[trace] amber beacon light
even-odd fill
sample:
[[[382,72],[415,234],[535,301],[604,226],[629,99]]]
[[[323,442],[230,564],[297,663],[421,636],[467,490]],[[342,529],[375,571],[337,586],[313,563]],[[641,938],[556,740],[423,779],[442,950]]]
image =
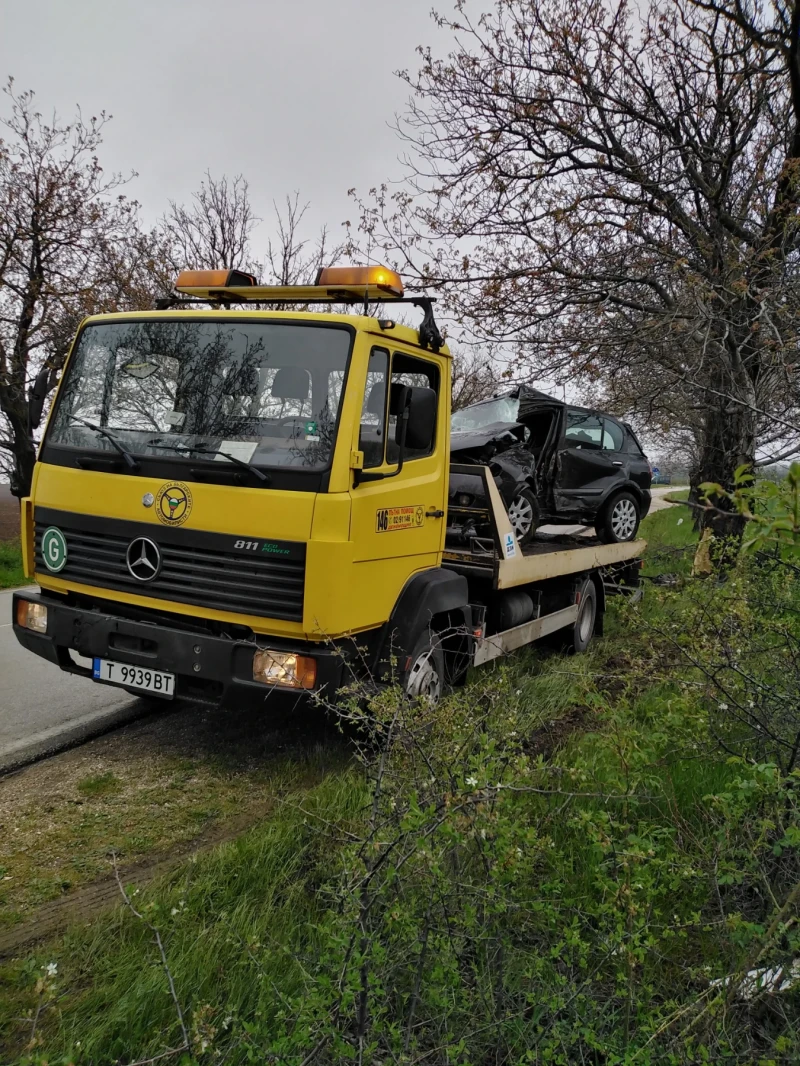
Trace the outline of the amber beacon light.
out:
[[[179,275],[175,284],[175,288],[205,288],[252,287],[258,284],[257,279],[252,275],[236,270],[183,270]]]
[[[376,286],[398,297],[402,297],[404,291],[402,281],[398,273],[382,266],[368,266],[366,267],[331,267],[321,268],[317,276],[316,285],[321,287],[350,289],[362,287]]]

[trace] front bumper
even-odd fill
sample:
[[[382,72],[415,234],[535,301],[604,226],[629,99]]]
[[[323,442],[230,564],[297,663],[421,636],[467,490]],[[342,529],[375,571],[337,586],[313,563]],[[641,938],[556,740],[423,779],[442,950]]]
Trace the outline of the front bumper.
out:
[[[279,692],[295,698],[310,693],[286,686],[268,685],[252,680],[253,654],[261,647],[313,656],[317,662],[317,683],[313,692],[332,700],[343,682],[345,664],[342,651],[314,643],[263,637],[246,641],[183,630],[173,624],[134,621],[114,615],[112,603],[107,610],[70,606],[55,596],[25,591],[13,594],[12,615],[14,632],[22,646],[73,674],[92,678],[92,670],[74,661],[72,653],[89,658],[100,657],[131,665],[173,673],[176,677],[175,697],[226,707],[262,706]],[[16,621],[18,600],[44,604],[48,609],[46,633],[40,634],[19,626]]]

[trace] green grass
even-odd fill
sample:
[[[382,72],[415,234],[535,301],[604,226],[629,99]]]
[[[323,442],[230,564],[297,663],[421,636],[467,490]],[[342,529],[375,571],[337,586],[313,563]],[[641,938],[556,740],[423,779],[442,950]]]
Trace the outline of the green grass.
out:
[[[559,789],[558,795],[510,796],[513,818],[487,803],[485,828],[467,839],[503,840],[496,869],[511,879],[517,854],[537,856],[520,886],[507,947],[507,973],[522,966],[525,981],[547,980],[552,956],[558,981],[536,999],[544,1020],[533,1036],[557,1024],[544,1007],[566,982],[565,1010],[581,995],[574,1032],[598,1023],[604,995],[613,1003],[615,982],[631,979],[645,1011],[632,1025],[645,1027],[664,1002],[671,1011],[685,989],[693,1000],[707,970],[724,974],[736,956],[725,925],[716,925],[721,900],[713,900],[712,923],[701,927],[698,917],[708,901],[707,859],[739,844],[709,797],[732,790],[742,769],[714,751],[704,722],[702,698],[677,675],[665,676],[657,627],[668,627],[687,590],[681,585],[648,587],[642,605],[614,596],[606,633],[585,656],[566,658],[533,648],[475,673],[460,702],[446,702],[420,742],[447,748],[448,729],[454,732],[448,763],[456,777],[480,776],[484,757],[499,775],[532,748],[521,744],[580,710],[582,721],[555,753],[535,748],[520,773],[542,773],[535,781]],[[302,1054],[265,1057],[263,1048],[295,1031],[306,1002],[326,995],[354,918],[341,913],[342,885],[358,885],[364,869],[349,843],[365,824],[371,797],[362,771],[346,761],[301,790],[288,765],[271,813],[238,839],[199,856],[169,878],[137,893],[134,905],[160,930],[177,994],[196,1034],[214,1030],[208,1060],[300,1062],[319,1039],[312,1025]],[[155,1056],[180,1042],[174,1007],[151,930],[122,907],[0,969],[0,1042],[17,1054],[27,1031],[17,1020],[42,1003],[41,978],[48,963],[57,963],[58,975],[41,1018],[41,1053],[50,1061],[101,1064]],[[688,576],[696,538],[687,509],[674,507],[649,516],[641,525],[649,545],[645,573]],[[79,826],[98,846],[97,817],[114,810],[117,820],[136,808],[130,779],[118,771],[102,770],[74,782],[89,807]],[[392,908],[369,919],[383,922],[381,951],[407,928],[410,957],[416,957],[419,927],[411,919],[415,888],[412,880]],[[562,970],[579,950],[591,982],[577,988]],[[490,707],[492,729],[484,733],[468,729],[472,714]],[[450,1011],[461,992],[453,977],[435,1010]],[[472,948],[463,955],[468,988],[481,977]],[[465,864],[458,868],[458,891],[480,875]],[[635,962],[625,956],[634,936],[642,951]],[[454,896],[451,915],[456,933],[463,917]],[[377,1005],[396,991],[389,980],[386,993],[375,993]],[[409,774],[408,787],[426,787],[427,761],[421,784]],[[146,833],[148,817],[136,815],[137,832]],[[426,913],[424,862],[420,914]],[[571,803],[563,796],[574,787],[582,797]],[[489,1061],[466,1052],[455,1061]],[[444,961],[450,942],[444,939],[437,948]],[[436,841],[426,837],[432,866]],[[671,933],[670,924],[695,934]],[[657,1057],[625,1060],[658,1063]],[[723,909],[736,911],[733,896]],[[457,797],[458,780],[447,786]]]
[[[29,583],[23,571],[21,547],[19,539],[7,541],[0,541],[0,588],[13,588]]]
[[[288,793],[274,816],[232,842],[200,856],[166,884],[134,896],[137,908],[159,927],[168,946],[170,968],[180,995],[198,1003],[224,1003],[228,1015],[261,1016],[271,1014],[301,986],[303,957],[314,956],[317,930],[326,902],[316,889],[331,871],[337,855],[337,825],[344,829],[362,813],[367,798],[359,775],[345,771],[302,794]],[[2,1062],[4,1022],[6,1041],[17,1027],[13,1021],[25,1007],[43,966],[56,958],[63,994],[58,1008],[64,1019],[54,1040],[67,1047],[78,1040],[87,1061],[108,1061],[126,1057],[132,1047],[148,1043],[154,1027],[170,1027],[173,1017],[164,974],[153,954],[152,932],[123,908],[99,919],[88,929],[76,929],[60,943],[35,952],[30,958],[0,967],[0,1058]],[[323,837],[318,831],[321,820],[332,827]]]
[[[688,507],[674,506],[648,515],[641,523],[640,534],[648,543],[648,548],[645,558],[645,574],[652,576],[668,573],[674,573],[686,575],[690,573],[694,550],[699,538],[693,527],[691,512]],[[688,497],[688,491],[679,495]]]
[[[100,796],[119,791],[123,784],[113,772],[109,771],[101,774],[91,775],[81,780],[77,784],[77,789],[83,796],[90,797]]]

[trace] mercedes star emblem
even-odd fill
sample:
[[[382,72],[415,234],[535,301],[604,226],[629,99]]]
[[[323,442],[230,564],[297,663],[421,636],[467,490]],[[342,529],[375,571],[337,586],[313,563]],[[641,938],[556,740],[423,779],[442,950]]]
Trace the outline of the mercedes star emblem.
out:
[[[162,562],[160,548],[151,540],[144,537],[135,538],[129,545],[126,554],[126,561],[129,572],[137,581],[144,582],[150,581],[156,578],[160,571]]]

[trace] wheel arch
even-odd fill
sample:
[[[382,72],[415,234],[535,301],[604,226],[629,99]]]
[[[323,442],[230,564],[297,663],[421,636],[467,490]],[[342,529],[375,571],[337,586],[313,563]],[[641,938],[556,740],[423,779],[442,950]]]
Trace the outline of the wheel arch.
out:
[[[472,621],[467,578],[445,568],[435,568],[412,575],[399,595],[390,617],[382,629],[375,658],[375,674],[382,679],[395,673],[395,667],[412,649],[419,634],[429,628],[440,631],[441,627],[452,629],[459,627],[466,633],[470,631]]]
[[[629,479],[624,482],[615,483],[601,498],[600,502],[597,508],[598,515],[611,499],[623,492],[628,491],[635,497],[641,507],[645,501],[641,487]]]

